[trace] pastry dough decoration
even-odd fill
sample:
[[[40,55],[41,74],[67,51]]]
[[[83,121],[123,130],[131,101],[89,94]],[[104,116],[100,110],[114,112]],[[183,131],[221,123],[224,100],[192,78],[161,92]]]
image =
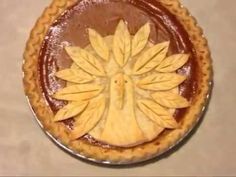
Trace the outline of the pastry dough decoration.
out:
[[[133,69],[133,73],[134,75],[138,75],[146,73],[156,68],[156,66],[158,66],[165,57],[168,51],[169,43],[170,42],[165,42],[158,44],[152,47],[142,54],[137,60],[135,64]]]
[[[106,75],[103,66],[96,57],[95,57],[91,54],[85,50],[80,48],[81,47],[67,47],[65,48],[68,54],[75,63],[84,70],[89,73],[93,75],[100,76],[104,76]]]
[[[166,128],[173,129],[178,127],[178,123],[176,121],[172,116],[168,110],[162,107],[158,104],[153,101],[149,100],[139,100],[138,103],[138,105],[141,111],[149,118],[160,126],[164,128]]]
[[[137,83],[138,87],[139,87],[143,89],[157,91],[163,91],[172,89],[176,87],[182,83],[186,78],[185,76],[173,73],[156,73],[151,75],[150,75],[142,79]]]
[[[94,78],[90,75],[82,70],[78,68],[74,69],[70,68],[72,69],[68,69],[62,70],[56,73],[56,77],[57,77],[63,80],[70,82],[81,84],[91,82]]]
[[[82,114],[76,117],[75,116],[75,120],[74,129],[72,130],[71,137],[72,139],[76,139],[81,137],[87,133],[93,128],[94,128],[99,121],[101,119],[104,112],[106,103],[104,95],[100,95],[100,96],[91,100],[90,101],[88,106]]]
[[[118,25],[114,35],[113,46],[113,52],[116,62],[122,67],[126,64],[130,56],[131,52],[131,37],[127,26],[123,20],[121,20]]]
[[[170,43],[168,41],[153,45],[148,41],[150,33],[150,24],[146,23],[138,30],[134,36],[130,35],[127,24],[121,19],[116,29],[114,36],[108,37],[103,37],[93,29],[88,29],[90,45],[83,49],[79,47],[72,46],[64,48],[73,61],[71,68],[57,72],[55,76],[68,82],[67,87],[60,90],[53,95],[54,98],[68,101],[67,105],[57,112],[53,121],[60,121],[73,117],[75,121],[73,130],[71,132],[71,139],[75,140],[86,134],[91,134],[98,140],[114,146],[125,147],[131,147],[141,143],[149,141],[157,136],[164,128],[174,129],[179,126],[173,116],[173,109],[189,107],[190,103],[186,99],[177,93],[178,87],[187,78],[174,72],[183,66],[189,58],[189,54],[176,54],[171,56],[167,56]],[[138,92],[138,88],[148,93],[136,98],[136,92]],[[153,131],[156,130],[158,134],[146,132],[149,128]],[[114,41],[112,46],[107,45],[111,39]],[[142,121],[145,125],[145,128],[142,127]]]
[[[71,118],[77,115],[83,111],[86,107],[88,105],[88,101],[77,101],[79,102],[74,102],[70,103],[58,111],[54,118],[54,121],[60,121],[65,120],[69,118]]]
[[[159,104],[165,107],[170,108],[184,108],[190,106],[190,102],[186,99],[178,94],[171,92],[155,92],[155,93],[151,95],[154,100]]]
[[[89,33],[89,39],[91,44],[93,48],[100,57],[106,61],[110,60],[109,59],[109,49],[105,41],[101,35],[99,33],[92,29],[88,29]]]
[[[132,56],[134,56],[140,53],[144,48],[148,42],[149,37],[150,33],[150,25],[151,24],[147,23],[145,25],[141,27],[135,35],[132,40]]]
[[[142,142],[146,139],[143,133],[140,128],[136,119],[135,113],[134,92],[133,84],[131,79],[129,76],[118,73],[118,74],[111,78],[110,90],[110,105],[104,126],[103,130],[99,139],[103,141],[112,145],[126,147],[135,145]],[[121,92],[117,92],[116,86],[120,84],[116,81],[122,78],[121,82],[126,81],[123,85],[122,91],[123,101],[127,100],[121,104],[123,104],[122,110],[120,107],[117,107],[117,100],[119,106],[120,104]]]
[[[168,72],[174,72],[178,69],[182,67],[188,60],[189,56],[189,54],[176,54],[166,58],[156,69],[156,71],[161,72],[167,73]]]
[[[83,100],[87,100],[96,96],[101,93],[104,88],[102,85],[88,84],[80,84],[82,85],[77,84],[76,85],[72,85],[62,89],[57,92],[52,96],[55,98],[60,100],[75,101]]]
[[[124,105],[124,100],[126,88],[125,87],[125,79],[123,74],[122,73],[118,73],[114,78],[116,79],[111,80],[111,89],[110,87],[111,92],[110,96],[112,97],[113,96],[117,98],[114,100],[114,104],[116,105],[118,109],[122,109]]]

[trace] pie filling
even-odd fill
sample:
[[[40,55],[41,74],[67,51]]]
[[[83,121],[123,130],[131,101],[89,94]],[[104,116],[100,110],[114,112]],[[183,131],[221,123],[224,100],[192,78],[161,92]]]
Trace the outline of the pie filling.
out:
[[[127,148],[151,141],[162,136],[165,132],[179,127],[184,116],[194,97],[197,86],[197,68],[195,52],[187,33],[177,19],[158,2],[149,0],[141,0],[111,1],[80,1],[62,14],[51,26],[45,38],[40,52],[39,65],[40,82],[43,94],[51,109],[55,113],[54,122],[61,121],[71,130],[71,140],[79,139],[89,143],[107,148],[114,148],[118,147]]]

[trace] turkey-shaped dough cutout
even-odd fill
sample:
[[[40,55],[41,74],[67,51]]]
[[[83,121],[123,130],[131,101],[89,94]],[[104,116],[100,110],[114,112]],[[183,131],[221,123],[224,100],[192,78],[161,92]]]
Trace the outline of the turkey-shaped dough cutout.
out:
[[[110,89],[110,104],[105,124],[103,131],[101,135],[101,140],[112,145],[121,146],[130,146],[144,141],[145,138],[137,122],[135,114],[134,91],[132,80],[126,75],[122,73],[118,73],[118,74],[111,78]]]

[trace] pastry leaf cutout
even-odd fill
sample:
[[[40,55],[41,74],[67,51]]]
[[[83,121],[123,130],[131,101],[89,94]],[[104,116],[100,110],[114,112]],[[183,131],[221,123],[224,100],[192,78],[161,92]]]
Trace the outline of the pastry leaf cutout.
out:
[[[182,67],[188,60],[190,55],[186,54],[175,54],[177,55],[173,55],[169,57],[168,57],[161,62],[160,65],[157,66],[156,71],[161,72],[173,72]]]
[[[88,105],[84,112],[80,115],[76,117],[75,118],[75,123],[73,131],[72,129],[71,138],[74,140],[81,137],[87,133],[92,129],[95,127],[102,117],[102,116],[104,112],[106,103],[104,95],[100,95],[100,96],[91,100]]]
[[[183,82],[186,78],[185,76],[173,73],[156,73],[151,75],[150,75],[144,78],[137,83],[137,86],[140,88],[148,90],[159,91],[163,91],[172,89],[176,87]]]
[[[61,100],[72,101],[87,100],[92,98],[96,96],[101,93],[104,88],[104,87],[99,85],[93,84],[83,84],[81,85],[79,84],[75,85],[69,86],[60,90],[53,95],[54,98]]]
[[[147,23],[145,25],[141,27],[135,35],[132,41],[132,47],[131,52],[132,50],[132,56],[134,56],[138,54],[143,50],[146,45],[147,44],[150,33],[150,25],[151,24]]]
[[[126,64],[131,54],[131,37],[128,30],[127,25],[123,22],[125,21],[121,20],[118,25],[115,32],[113,42],[113,51],[114,57],[117,63],[122,67]]]
[[[55,74],[56,76],[57,77],[61,79],[69,82],[78,83],[80,84],[87,83],[93,80],[93,77],[87,73],[80,69],[65,69],[60,71]]]
[[[190,103],[183,97],[177,94],[170,92],[157,92],[151,95],[154,100],[159,104],[165,107],[170,108],[184,108],[190,106]]]
[[[100,76],[105,76],[106,74],[104,69],[101,63],[91,54],[85,50],[80,48],[81,47],[67,47],[65,48],[68,54],[75,63],[81,68],[85,71],[93,75]]]
[[[176,121],[168,111],[169,110],[167,110],[156,103],[150,100],[139,100],[138,102],[138,106],[139,108],[145,115],[159,126],[165,128],[174,129],[178,127],[178,123]]]
[[[140,75],[148,72],[152,70],[158,66],[166,56],[166,55],[168,51],[169,46],[169,42],[165,42],[158,44],[152,47],[146,51],[139,57],[134,65],[133,70],[133,74],[136,75]]]
[[[86,107],[88,105],[88,101],[84,101],[82,102],[72,102],[65,106],[57,112],[55,116],[54,117],[53,121],[60,121],[65,120],[67,119],[75,116],[82,112]]]
[[[91,44],[93,48],[100,57],[106,61],[110,60],[109,59],[109,49],[105,41],[101,35],[94,30],[92,29],[88,29],[89,35],[89,39]]]

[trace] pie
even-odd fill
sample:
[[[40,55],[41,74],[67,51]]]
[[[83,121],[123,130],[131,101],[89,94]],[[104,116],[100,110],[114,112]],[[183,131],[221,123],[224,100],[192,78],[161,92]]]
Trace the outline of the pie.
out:
[[[32,31],[25,50],[23,67],[25,92],[36,116],[45,131],[60,143],[74,153],[94,161],[109,162],[114,164],[131,163],[146,160],[165,152],[178,142],[191,130],[198,120],[207,101],[210,90],[211,75],[212,71],[210,54],[208,46],[201,29],[194,19],[178,0],[122,0],[109,0],[105,1],[91,0],[54,0],[39,19]]]

